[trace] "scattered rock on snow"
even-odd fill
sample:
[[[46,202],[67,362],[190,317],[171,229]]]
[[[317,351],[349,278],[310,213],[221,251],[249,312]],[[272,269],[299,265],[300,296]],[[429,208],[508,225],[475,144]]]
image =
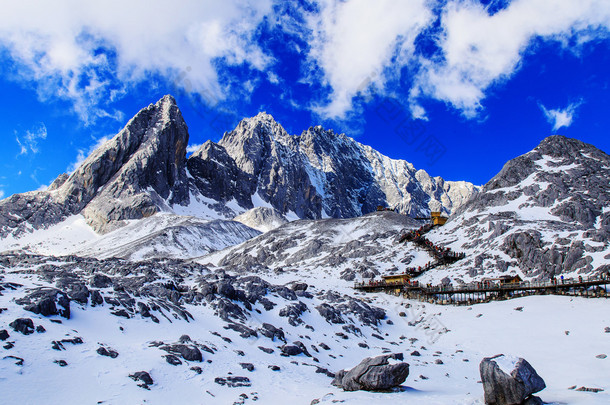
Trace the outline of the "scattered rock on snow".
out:
[[[218,384],[223,386],[227,386],[232,388],[239,387],[251,387],[251,382],[248,377],[234,376],[228,376],[226,377],[216,377],[214,381]]]
[[[403,360],[402,354],[391,354],[364,359],[359,365],[348,371],[342,370],[336,373],[332,384],[347,391],[365,390],[372,391],[387,390],[398,386],[405,381],[409,373],[409,365],[403,362],[390,364],[389,359],[399,360]]]
[[[182,361],[176,356],[172,354],[169,354],[164,356],[168,364],[176,366],[182,364]]]
[[[140,381],[143,383],[137,385],[139,386],[146,389],[150,389],[149,386],[154,384],[154,382],[152,378],[148,372],[144,371],[139,371],[129,375],[130,379],[131,377],[135,382]]]
[[[18,304],[23,306],[28,311],[44,316],[59,315],[67,319],[70,319],[70,299],[66,293],[54,288],[38,288],[32,290],[29,294],[15,301]]]
[[[119,353],[112,349],[107,348],[103,347],[100,347],[95,351],[100,355],[109,357],[114,358],[118,357]]]
[[[7,330],[3,329],[4,330],[0,330],[0,340],[4,341],[10,337],[10,336]]]
[[[159,348],[171,354],[180,355],[184,360],[191,361],[196,361],[200,362],[204,360],[203,359],[201,352],[197,347],[191,345],[179,344],[174,344],[170,345],[164,345]]]
[[[34,331],[34,325],[32,319],[28,318],[18,318],[13,321],[8,325],[14,330],[23,334],[26,335],[32,334]]]
[[[531,365],[524,358],[511,357],[503,355],[495,355],[497,356],[483,359],[480,364],[480,373],[484,390],[485,402],[488,404],[521,404],[531,395],[544,389],[546,385],[543,379],[539,376]]]

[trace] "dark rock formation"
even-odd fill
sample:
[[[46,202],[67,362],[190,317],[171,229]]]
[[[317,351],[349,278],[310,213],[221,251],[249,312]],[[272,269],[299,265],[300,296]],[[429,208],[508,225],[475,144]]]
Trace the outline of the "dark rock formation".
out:
[[[398,386],[405,381],[409,373],[409,365],[403,362],[392,364],[389,363],[388,359],[403,360],[402,354],[393,354],[364,359],[359,365],[348,371],[342,370],[336,373],[332,384],[347,391],[365,390],[370,391],[381,391],[390,389]]]
[[[31,318],[19,318],[12,321],[9,325],[12,329],[25,335],[28,335],[34,333],[34,324]]]
[[[508,405],[509,404],[521,404],[531,395],[544,389],[546,386],[544,381],[527,361],[521,358],[512,358],[502,355],[498,355],[490,358],[484,358],[480,364],[480,372],[484,390],[486,404]]]

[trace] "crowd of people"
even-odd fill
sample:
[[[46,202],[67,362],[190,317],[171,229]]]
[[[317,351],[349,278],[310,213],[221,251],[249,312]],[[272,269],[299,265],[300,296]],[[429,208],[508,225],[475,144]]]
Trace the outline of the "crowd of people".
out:
[[[401,242],[411,242],[426,250],[436,259],[436,263],[427,263],[423,270],[420,266],[418,269],[407,269],[415,273],[420,273],[429,269],[440,265],[449,264],[461,259],[465,258],[465,253],[458,253],[451,251],[448,247],[446,248],[435,244],[423,236],[424,234],[428,232],[433,228],[433,224],[426,224],[416,230],[412,230],[402,235],[399,241]]]

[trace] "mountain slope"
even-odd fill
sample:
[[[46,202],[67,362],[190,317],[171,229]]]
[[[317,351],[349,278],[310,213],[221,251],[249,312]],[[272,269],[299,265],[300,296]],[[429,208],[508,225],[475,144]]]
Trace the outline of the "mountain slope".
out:
[[[166,209],[168,204],[188,204],[188,186],[185,168],[185,156],[188,139],[188,130],[172,96],[165,96],[155,104],[151,104],[133,117],[121,132],[94,151],[72,174],[59,176],[46,191],[32,192],[14,195],[0,202],[0,235],[5,236],[11,233],[16,235],[30,229],[44,228],[60,222],[71,215],[82,213],[94,230],[103,233],[121,226],[123,220],[144,218]]]
[[[585,274],[594,274],[609,271],[610,245],[610,156],[591,145],[561,136],[552,136],[545,139],[532,151],[508,162],[499,173],[484,186],[480,193],[458,210],[455,216],[443,227],[430,233],[430,239],[469,254],[467,259],[454,265],[453,270],[446,273],[464,282],[477,277],[513,272],[525,278],[547,279],[554,276],[574,277]]]

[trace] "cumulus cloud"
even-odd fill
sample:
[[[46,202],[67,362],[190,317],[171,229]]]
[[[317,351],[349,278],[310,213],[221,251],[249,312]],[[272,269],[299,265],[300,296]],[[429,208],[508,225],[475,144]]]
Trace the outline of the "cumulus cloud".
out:
[[[580,101],[575,103],[569,104],[566,108],[562,109],[547,109],[544,105],[540,104],[540,106],[547,120],[552,126],[553,131],[556,131],[560,128],[565,127],[569,127],[575,117],[577,108],[583,103]]]
[[[540,0],[515,0],[500,7],[490,7],[473,0],[448,0],[445,4],[419,0],[404,2],[387,0],[374,2],[363,0],[338,1],[334,0],[317,0],[318,10],[307,19],[311,34],[309,57],[316,69],[320,69],[325,83],[332,89],[329,99],[317,109],[328,117],[341,117],[352,108],[353,97],[373,88],[386,94],[393,92],[384,87],[400,73],[400,69],[408,66],[413,84],[405,96],[414,118],[425,118],[426,114],[418,100],[427,99],[441,100],[459,110],[468,118],[476,117],[480,111],[488,89],[495,84],[508,80],[520,67],[525,51],[538,39],[556,41],[566,46],[571,43],[581,44],[602,37],[607,38],[610,25],[610,2],[603,0],[566,1]],[[414,43],[418,35],[424,33],[439,49],[431,55],[414,52]]]
[[[260,77],[246,73],[234,74],[227,66],[246,66],[239,72],[260,71],[269,83],[282,86],[284,82],[272,49],[267,49],[259,34],[265,21],[290,35],[298,36],[305,43],[301,82],[328,85],[329,94],[310,103],[309,108],[327,118],[343,118],[354,112],[354,97],[375,93],[395,95],[404,100],[415,118],[426,118],[422,101],[430,99],[440,100],[463,112],[468,118],[477,116],[490,87],[508,80],[520,67],[525,53],[537,40],[554,41],[569,46],[608,37],[610,25],[610,3],[606,0],[557,1],[553,0],[519,0],[495,2],[492,8],[474,0],[376,0],[307,0],[307,7],[288,5],[277,0],[183,0],[178,7],[160,0],[86,2],[78,0],[61,0],[50,2],[25,0],[4,4],[0,19],[0,55],[7,55],[14,68],[4,68],[7,77],[35,84],[41,99],[68,99],[84,122],[91,123],[100,118],[123,119],[122,114],[112,106],[136,84],[152,85],[159,76],[213,106],[231,93],[245,99],[261,82]],[[416,45],[423,34],[436,50],[430,54],[422,51]]]
[[[188,145],[186,151],[189,154],[191,154],[195,152],[200,149],[203,144],[191,144],[193,145]]]
[[[334,118],[344,116],[346,112],[352,108],[352,100],[354,96],[376,86],[383,86],[384,75],[397,72],[384,72],[393,66],[398,69],[408,61],[413,53],[415,37],[432,21],[433,15],[426,5],[426,0],[399,1],[383,0],[372,2],[365,0],[337,1],[333,0],[319,0],[317,12],[310,14],[306,20],[311,33],[311,45],[309,57],[313,64],[322,70],[324,83],[329,85],[332,90],[328,104],[317,107],[318,111],[325,116]]]
[[[206,91],[221,99],[224,93],[218,79],[216,65],[220,59],[228,64],[245,64],[254,69],[263,70],[271,61],[251,38],[260,21],[271,9],[271,0],[185,0],[176,5],[160,0],[85,2],[77,0],[61,0],[53,2],[25,1],[4,3],[0,19],[0,46],[4,47],[17,67],[10,73],[14,79],[34,82],[42,99],[57,97],[73,102],[74,108],[85,122],[91,122],[100,117],[117,117],[120,113],[105,106],[126,92],[130,84],[142,82],[157,74],[167,78],[176,77],[188,66],[192,67],[192,72],[175,85],[193,92]]]
[[[20,148],[19,155],[26,155],[30,153],[36,154],[39,150],[38,144],[40,140],[45,140],[47,137],[47,129],[44,123],[40,123],[39,125],[31,130],[26,131],[25,134],[21,135],[16,131],[15,132],[16,141]]]
[[[491,15],[482,3],[471,1],[454,1],[447,4],[441,15],[442,32],[438,41],[443,56],[437,60],[422,60],[422,66],[411,94],[412,98],[429,97],[449,103],[469,117],[476,116],[486,95],[485,91],[494,84],[508,79],[518,70],[525,50],[538,38],[557,41],[566,44],[571,37],[581,43],[601,37],[607,37],[610,26],[610,3],[603,0],[563,1],[541,0],[515,0],[505,8]]]

